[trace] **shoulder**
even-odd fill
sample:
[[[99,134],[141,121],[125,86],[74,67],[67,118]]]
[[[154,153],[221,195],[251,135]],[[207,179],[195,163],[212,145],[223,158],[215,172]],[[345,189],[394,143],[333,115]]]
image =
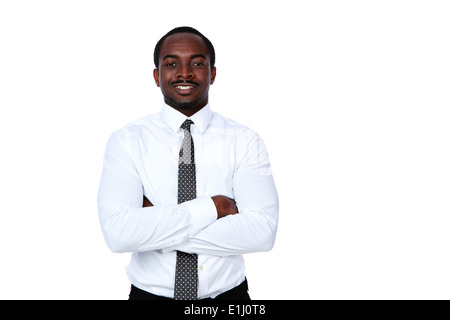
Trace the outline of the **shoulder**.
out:
[[[250,139],[257,135],[257,132],[248,126],[244,125],[237,121],[230,118],[224,116],[216,112],[213,112],[213,116],[211,120],[213,128],[218,128],[223,131],[228,136],[232,136],[243,139]]]
[[[112,136],[124,142],[130,142],[130,140],[134,140],[142,136],[146,132],[154,130],[161,127],[160,113],[154,113],[156,114],[151,114],[140,118],[130,122],[126,124],[122,127],[113,132]]]

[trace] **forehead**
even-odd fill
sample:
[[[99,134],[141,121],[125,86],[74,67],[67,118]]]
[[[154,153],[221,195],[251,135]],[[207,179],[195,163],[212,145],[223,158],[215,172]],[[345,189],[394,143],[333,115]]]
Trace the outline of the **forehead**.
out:
[[[162,44],[161,49],[160,55],[160,59],[167,55],[174,55],[178,56],[185,55],[191,56],[193,55],[202,54],[209,58],[207,46],[201,37],[197,35],[189,33],[177,33],[166,38]]]

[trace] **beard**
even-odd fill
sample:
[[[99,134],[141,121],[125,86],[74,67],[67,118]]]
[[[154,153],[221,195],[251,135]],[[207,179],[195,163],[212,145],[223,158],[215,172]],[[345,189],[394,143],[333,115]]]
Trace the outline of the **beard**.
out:
[[[179,101],[175,100],[170,97],[166,96],[164,96],[165,102],[169,105],[178,109],[186,110],[197,107],[202,103],[205,98],[204,97],[191,101]]]
[[[169,100],[171,105],[179,109],[183,109],[185,110],[190,109],[197,106],[199,103],[199,101],[183,102],[171,100]],[[168,100],[167,98],[166,100]]]

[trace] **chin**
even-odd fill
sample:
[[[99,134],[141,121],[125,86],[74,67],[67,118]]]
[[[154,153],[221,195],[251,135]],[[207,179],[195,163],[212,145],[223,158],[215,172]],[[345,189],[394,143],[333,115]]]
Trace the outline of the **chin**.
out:
[[[176,105],[179,109],[190,109],[195,107],[199,105],[199,101],[193,101],[189,102],[177,102]]]
[[[192,101],[175,101],[172,99],[167,99],[166,97],[166,103],[176,108],[186,110],[198,107],[203,101],[203,99],[200,99]]]

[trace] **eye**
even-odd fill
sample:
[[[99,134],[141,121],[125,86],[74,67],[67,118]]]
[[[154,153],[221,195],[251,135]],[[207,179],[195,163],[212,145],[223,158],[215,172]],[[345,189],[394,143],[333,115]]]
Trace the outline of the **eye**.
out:
[[[168,68],[173,68],[177,65],[176,64],[175,62],[169,62],[164,65]]]
[[[205,63],[200,61],[196,61],[198,62],[194,62],[193,65],[194,67],[201,68],[205,66]]]

